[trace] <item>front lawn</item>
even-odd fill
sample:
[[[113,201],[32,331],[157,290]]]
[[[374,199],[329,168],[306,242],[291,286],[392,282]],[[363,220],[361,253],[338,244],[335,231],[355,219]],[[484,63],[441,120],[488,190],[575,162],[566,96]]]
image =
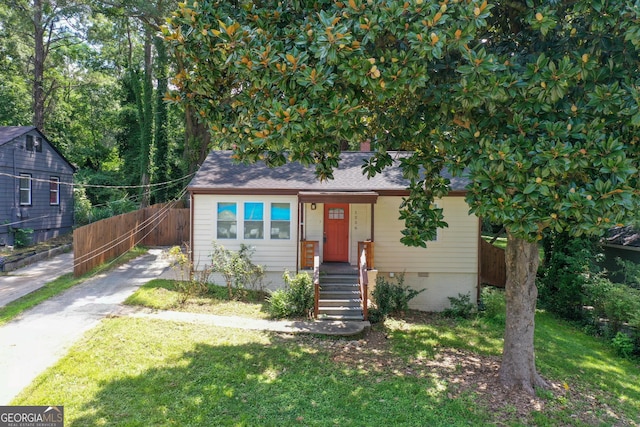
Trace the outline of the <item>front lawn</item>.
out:
[[[186,285],[186,282],[163,279],[153,279],[135,291],[123,304],[134,306],[141,306],[161,310],[170,310],[221,315],[230,315],[254,318],[269,318],[266,306],[266,293],[253,290],[239,290],[237,298],[229,299],[227,287],[213,285],[208,287],[208,291],[203,294],[186,296],[177,288],[181,283]]]
[[[70,350],[69,354],[14,399],[13,405],[65,405],[66,426],[120,425],[125,426],[295,425],[342,426],[382,425],[405,426],[508,425],[636,425],[640,415],[640,378],[638,364],[617,358],[602,344],[544,313],[539,313],[537,330],[538,364],[541,372],[555,387],[550,391],[541,391],[536,398],[503,391],[495,384],[503,327],[481,320],[452,321],[439,316],[416,314],[406,320],[388,320],[384,326],[376,326],[364,339],[334,339],[301,335],[297,336],[127,317],[106,319]]]

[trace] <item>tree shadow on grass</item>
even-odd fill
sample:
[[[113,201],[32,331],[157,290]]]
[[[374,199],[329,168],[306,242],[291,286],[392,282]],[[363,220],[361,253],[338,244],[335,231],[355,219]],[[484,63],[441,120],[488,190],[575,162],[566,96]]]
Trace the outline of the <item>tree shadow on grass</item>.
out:
[[[469,399],[448,399],[443,388],[429,378],[414,378],[362,368],[354,369],[333,362],[327,354],[281,340],[267,345],[257,343],[215,346],[202,343],[161,367],[150,368],[136,375],[130,375],[103,383],[97,393],[80,409],[85,413],[67,424],[71,426],[104,425],[148,426],[153,425],[204,426],[237,425],[455,425],[471,415],[473,419],[481,419]]]
[[[619,398],[623,397],[633,404],[636,410],[636,414],[640,415],[640,371],[637,364],[614,355],[613,350],[607,347],[603,342],[596,338],[585,334],[567,322],[556,319],[548,313],[539,313],[536,317],[536,351],[543,369],[557,375],[565,375],[557,380],[566,381],[568,386],[572,387],[572,381],[587,383]]]

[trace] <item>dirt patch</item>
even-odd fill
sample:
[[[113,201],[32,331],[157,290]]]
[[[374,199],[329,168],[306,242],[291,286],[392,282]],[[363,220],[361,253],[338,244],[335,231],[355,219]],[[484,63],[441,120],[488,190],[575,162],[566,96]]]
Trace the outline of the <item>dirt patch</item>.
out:
[[[444,387],[444,391],[449,399],[455,399],[463,395],[472,395],[474,400],[479,406],[487,409],[493,416],[492,421],[499,425],[511,425],[515,422],[529,424],[532,420],[533,412],[544,412],[561,406],[573,408],[571,424],[601,425],[602,421],[596,414],[606,412],[606,408],[585,408],[585,394],[567,390],[562,383],[549,381],[550,388],[532,396],[520,390],[509,389],[502,386],[498,376],[500,357],[480,355],[467,351],[448,348],[439,349],[433,358],[412,358],[406,361],[393,353],[386,329],[377,325],[363,338],[355,340],[308,337],[302,338],[306,345],[327,351],[334,362],[353,369],[374,373],[380,382],[386,377],[400,376],[436,379]],[[428,321],[433,315],[428,313],[412,315],[412,321]],[[614,425],[627,426],[638,426],[633,421],[620,419],[613,414],[612,418],[620,421]],[[596,404],[600,399],[591,398],[591,402]]]
[[[4,247],[0,248],[0,256],[13,257],[23,256],[27,254],[36,254],[41,252],[45,252],[56,247],[72,244],[73,240],[73,233],[67,233],[67,234],[32,245],[26,247],[9,249],[8,247]]]

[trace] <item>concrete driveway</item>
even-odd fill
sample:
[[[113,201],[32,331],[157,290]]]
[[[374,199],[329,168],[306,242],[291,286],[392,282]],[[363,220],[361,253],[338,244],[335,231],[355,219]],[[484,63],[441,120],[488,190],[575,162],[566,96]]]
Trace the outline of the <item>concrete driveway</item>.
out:
[[[23,296],[41,287],[47,283],[65,274],[73,272],[73,252],[68,252],[7,273],[0,276],[0,307],[4,306],[10,302]]]
[[[159,276],[168,269],[169,260],[162,256],[162,249],[151,249],[149,253],[113,270],[92,278],[48,300],[25,312],[18,318],[0,328],[0,405],[6,405],[38,375],[64,355],[72,344],[107,315],[117,313],[121,308],[120,304],[141,285]],[[64,258],[55,262],[61,269],[54,273],[52,265],[46,266],[39,265],[32,267],[41,272],[41,276],[24,276],[35,282],[51,275],[58,277],[60,272],[72,267],[73,262]],[[0,278],[0,290],[7,279],[10,287],[17,280],[6,276]]]

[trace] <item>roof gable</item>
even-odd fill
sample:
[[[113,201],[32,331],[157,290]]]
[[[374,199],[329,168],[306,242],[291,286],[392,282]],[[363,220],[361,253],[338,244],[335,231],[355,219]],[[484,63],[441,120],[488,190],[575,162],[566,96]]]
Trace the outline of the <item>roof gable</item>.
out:
[[[293,194],[299,191],[334,191],[353,192],[372,191],[405,192],[410,182],[403,177],[400,167],[388,167],[372,178],[368,178],[363,174],[362,165],[374,154],[370,152],[344,152],[340,154],[341,160],[338,167],[333,170],[334,179],[322,182],[316,177],[314,166],[306,167],[297,162],[291,162],[279,167],[272,168],[261,162],[249,165],[235,162],[232,158],[232,151],[213,150],[209,155],[189,185],[189,191],[196,193],[203,192],[244,192],[265,193],[279,191]],[[442,175],[451,180],[451,191],[462,192],[470,181],[465,178],[454,178],[446,172]],[[397,158],[409,154],[400,152],[391,153],[397,165]]]
[[[72,172],[76,172],[76,167],[69,162],[66,158],[48,139],[42,132],[33,126],[0,126],[0,147],[30,132],[34,132],[38,133],[51,149],[71,168]]]
[[[0,126],[0,146],[13,140],[16,138],[21,136],[31,131],[37,129],[33,126]]]

